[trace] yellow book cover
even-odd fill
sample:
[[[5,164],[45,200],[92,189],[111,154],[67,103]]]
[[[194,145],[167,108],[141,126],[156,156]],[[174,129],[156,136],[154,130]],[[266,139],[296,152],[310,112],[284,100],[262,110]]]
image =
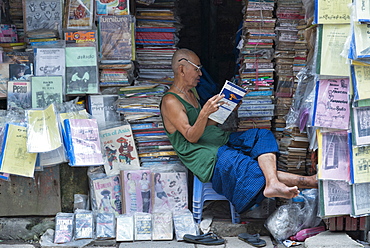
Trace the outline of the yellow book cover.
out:
[[[37,153],[31,153],[27,152],[27,127],[19,126],[11,124],[7,124],[5,128],[5,135],[4,139],[5,143],[3,146],[3,152],[1,158],[1,167],[0,172],[23,176],[28,177],[33,177],[36,163]]]
[[[318,55],[318,65],[319,70],[318,74],[324,75],[341,76],[350,76],[350,66],[346,62],[346,58],[342,57],[340,54],[342,51],[347,38],[350,32],[350,24],[338,25],[324,24],[319,30],[319,46],[317,55]]]
[[[350,16],[351,16],[349,7],[352,3],[352,0],[342,0],[332,1],[320,0],[316,0],[315,3],[315,20],[317,24],[345,24],[350,23]]]
[[[61,136],[58,123],[57,118],[54,107],[54,104],[50,104],[46,109],[42,110],[27,110],[27,118],[28,122],[27,135],[27,152],[45,152],[54,150],[58,148],[62,145]]]
[[[352,146],[352,152],[353,156],[352,158],[351,165],[353,173],[353,177],[351,179],[352,183],[369,183],[370,181],[370,173],[368,165],[368,161],[370,161],[370,145],[365,145],[367,146]]]

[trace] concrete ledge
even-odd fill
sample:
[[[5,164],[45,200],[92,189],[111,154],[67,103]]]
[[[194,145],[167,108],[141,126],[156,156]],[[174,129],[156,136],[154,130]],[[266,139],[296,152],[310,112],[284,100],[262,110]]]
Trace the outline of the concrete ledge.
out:
[[[304,245],[304,247],[309,248],[339,248],[337,247],[344,248],[350,248],[363,247],[365,246],[355,241],[344,232],[334,232],[326,231],[316,235],[305,240]]]

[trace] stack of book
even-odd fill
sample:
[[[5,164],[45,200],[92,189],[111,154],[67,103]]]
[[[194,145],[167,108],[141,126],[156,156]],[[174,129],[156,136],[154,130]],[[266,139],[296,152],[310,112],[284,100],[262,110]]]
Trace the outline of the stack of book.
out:
[[[137,48],[137,57],[139,76],[138,80],[161,79],[167,77],[173,77],[173,74],[171,64],[171,60],[173,55],[177,48],[171,47],[167,47],[163,48],[157,47],[143,47],[141,48]]]
[[[300,133],[299,128],[291,128],[293,129],[288,129],[283,132],[283,137],[279,141],[279,150],[281,154],[278,159],[278,168],[284,171],[286,171],[300,175],[306,175],[306,168],[310,166],[310,159],[308,151],[309,143],[307,135],[304,133]]]
[[[238,110],[238,116],[239,120],[238,129],[240,131],[252,128],[271,128],[271,121],[274,114],[274,105],[272,101],[273,97],[274,69],[272,61],[273,59],[273,48],[275,35],[274,30],[276,20],[273,16],[274,5],[274,1],[248,1],[245,8],[243,28],[243,46],[240,50],[242,61],[241,67],[239,71],[241,86],[250,90],[243,99],[243,103]]]
[[[136,40],[137,52],[138,72],[139,80],[152,79],[158,79],[168,77],[173,77],[173,73],[171,67],[171,60],[172,56],[175,51],[178,40],[177,34],[179,30],[179,23],[175,13],[175,1],[172,0],[168,1],[163,0],[147,5],[138,5],[136,12]]]
[[[15,1],[10,1],[8,2],[9,6],[9,10],[10,18],[12,22],[15,26],[17,31],[18,39],[19,42],[23,42],[24,40],[24,30],[23,13],[22,8],[23,8],[22,4],[22,0],[13,0]],[[6,4],[5,7],[6,9]]]
[[[27,31],[25,35],[25,41],[26,41],[28,45],[32,46],[49,45],[56,44],[59,39],[59,34],[57,30],[30,30],[32,31]]]
[[[159,106],[161,97],[166,90],[168,90],[168,86],[161,84],[145,83],[147,84],[123,87],[122,87],[119,94],[119,98],[117,102],[117,111],[123,115],[126,121],[130,123],[133,131],[133,135],[135,140],[138,153],[142,167],[149,167],[155,165],[160,165],[164,163],[169,164],[178,164],[179,160],[176,153],[171,145],[163,127],[162,119],[160,115],[160,111]]]
[[[134,30],[133,26],[134,20],[133,16],[126,15],[115,16],[111,15],[99,16],[99,23],[98,27],[99,33],[99,49],[100,61],[99,65],[100,73],[99,85],[104,91],[111,87],[118,87],[130,85],[133,77],[133,65],[132,60],[135,60]]]
[[[131,125],[136,143],[137,150],[139,158],[141,163],[141,167],[150,168],[155,167],[159,168],[160,166],[169,165],[179,165],[180,163],[179,159],[170,142],[165,132],[162,121],[155,121],[153,122],[132,123]]]

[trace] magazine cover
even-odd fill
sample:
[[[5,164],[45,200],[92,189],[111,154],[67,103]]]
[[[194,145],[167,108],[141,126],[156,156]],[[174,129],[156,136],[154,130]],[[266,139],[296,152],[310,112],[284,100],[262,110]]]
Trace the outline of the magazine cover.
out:
[[[24,32],[42,29],[57,30],[61,36],[62,25],[63,11],[63,1],[59,0],[23,0],[23,10]]]
[[[150,196],[151,198],[151,183],[150,170],[125,170],[121,172],[122,190],[124,197],[124,213],[127,214],[137,212],[141,212],[150,213],[151,211],[150,202],[151,204]]]
[[[116,215],[122,214],[122,202],[120,178],[118,174],[117,176],[112,176],[93,180],[93,193],[94,200],[96,204],[93,204],[93,210],[101,212],[109,213],[113,213]]]
[[[133,21],[132,16],[128,15],[121,16],[99,16],[99,29],[100,39],[99,39],[101,58],[102,61],[130,61],[132,58],[132,43],[131,30]]]
[[[97,16],[102,15],[128,15],[129,13],[129,2],[131,1],[125,0],[96,0],[96,14]]]
[[[177,211],[183,209],[188,209],[188,198],[187,177],[185,172],[152,172],[152,212]]]
[[[124,125],[117,127],[100,131],[100,138],[103,152],[104,160],[104,166],[105,170],[108,175],[114,175],[119,174],[121,170],[140,169],[140,163],[135,143],[130,125]]]
[[[94,0],[67,0],[66,3],[65,17],[64,20],[65,24],[64,24],[66,29],[91,29],[93,25],[94,9]]]

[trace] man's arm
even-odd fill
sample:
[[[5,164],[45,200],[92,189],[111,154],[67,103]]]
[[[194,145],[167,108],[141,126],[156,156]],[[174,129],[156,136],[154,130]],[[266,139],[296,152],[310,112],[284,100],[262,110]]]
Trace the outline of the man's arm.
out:
[[[174,133],[177,129],[189,142],[196,143],[202,135],[207,124],[209,115],[214,112],[218,110],[218,102],[224,97],[219,95],[215,95],[208,100],[201,110],[197,119],[193,126],[190,125],[187,117],[185,108],[179,100],[175,96],[171,95],[167,95],[163,97],[161,109],[161,113],[165,123],[166,128],[169,133]]]

